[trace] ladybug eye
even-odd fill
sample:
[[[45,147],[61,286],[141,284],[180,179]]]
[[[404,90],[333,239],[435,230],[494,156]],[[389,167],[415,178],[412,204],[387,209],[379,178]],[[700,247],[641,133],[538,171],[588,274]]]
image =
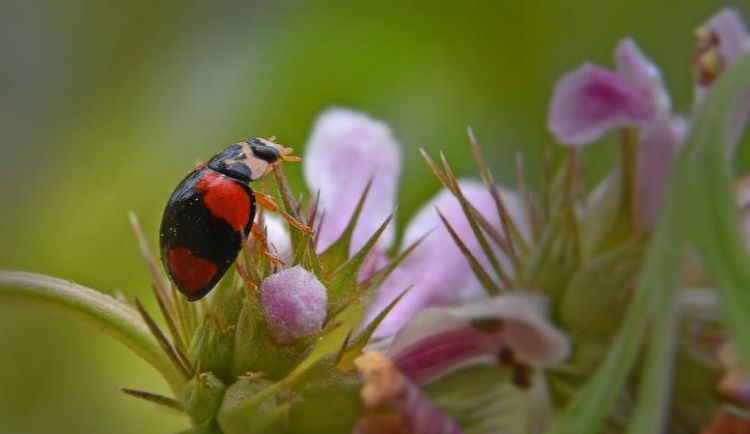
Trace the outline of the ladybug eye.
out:
[[[279,158],[279,153],[277,149],[273,147],[266,145],[260,144],[260,145],[253,142],[250,146],[253,152],[254,156],[270,164],[276,162]]]

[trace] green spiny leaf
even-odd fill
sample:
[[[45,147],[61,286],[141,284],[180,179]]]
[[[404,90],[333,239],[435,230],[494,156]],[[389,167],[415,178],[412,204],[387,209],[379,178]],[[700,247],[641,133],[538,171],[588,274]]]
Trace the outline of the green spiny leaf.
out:
[[[180,368],[186,378],[190,377],[191,373],[190,365],[188,361],[181,358],[179,354],[168,340],[154,320],[148,313],[139,301],[135,298],[134,303],[137,310],[143,319],[149,329],[156,340],[173,363]]]
[[[294,249],[293,258],[305,258],[309,262],[305,268],[312,270],[319,270],[321,266],[317,263],[318,257],[315,253],[315,247],[311,238],[300,231],[290,227],[290,232],[291,244]],[[283,202],[284,208],[289,215],[301,222],[307,224],[302,218],[301,213],[301,204],[294,197],[286,179],[280,166],[274,169],[274,174],[278,190]]]
[[[342,371],[348,371],[355,368],[354,361],[361,354],[362,350],[367,344],[375,331],[385,318],[398,303],[408,292],[411,288],[410,286],[400,294],[390,303],[372,320],[352,342],[347,342],[339,358],[337,365]]]
[[[470,226],[475,237],[479,243],[482,250],[496,274],[507,288],[513,287],[512,281],[500,263],[496,254],[492,250],[488,242],[475,217],[475,210],[464,195],[456,178],[443,152],[440,153],[445,178],[449,184],[445,186],[450,190],[459,203]]]
[[[363,282],[360,283],[359,288],[359,294],[365,294],[379,288],[383,283],[403,262],[432,232],[432,230],[430,230],[410,245],[389,262],[388,265],[377,271]]]
[[[333,306],[335,312],[340,306],[341,301],[347,303],[358,295],[357,290],[357,282],[359,271],[365,260],[375,247],[377,242],[394,217],[391,213],[386,219],[368,240],[363,247],[344,263],[330,273],[327,280],[328,296],[329,306]]]
[[[357,225],[372,184],[372,179],[370,179],[364,189],[360,197],[353,213],[346,227],[338,239],[320,255],[320,260],[324,268],[328,270],[337,268],[349,258],[349,252],[354,231]]]
[[[438,215],[459,249],[467,260],[474,273],[489,295],[493,296],[501,293],[502,289],[493,281],[489,274],[473,254],[469,250],[446,219],[438,209],[437,211]]]
[[[500,217],[503,228],[503,233],[510,234],[507,241],[507,246],[506,253],[512,260],[516,269],[520,269],[521,264],[518,251],[516,253],[516,244],[520,247],[522,251],[527,251],[528,247],[515,222],[509,214],[487,162],[471,128],[469,127],[467,132],[472,153],[477,164],[480,169],[481,176],[491,195],[496,206],[497,212]]]
[[[161,373],[171,388],[173,393],[178,396],[186,379],[181,370],[163,351],[135,310],[105,294],[61,279],[32,273],[9,271],[0,271],[0,299],[27,301],[49,306],[59,311],[81,319],[92,325],[97,329],[114,338],[132,350]]]

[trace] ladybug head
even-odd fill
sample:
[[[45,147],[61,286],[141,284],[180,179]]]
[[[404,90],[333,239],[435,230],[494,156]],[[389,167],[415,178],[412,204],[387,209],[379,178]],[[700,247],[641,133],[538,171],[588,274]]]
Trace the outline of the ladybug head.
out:
[[[226,147],[209,160],[208,167],[225,175],[243,182],[250,182],[258,179],[268,172],[274,163],[280,160],[289,161],[298,161],[298,158],[291,155],[292,149],[262,138],[255,138]]]

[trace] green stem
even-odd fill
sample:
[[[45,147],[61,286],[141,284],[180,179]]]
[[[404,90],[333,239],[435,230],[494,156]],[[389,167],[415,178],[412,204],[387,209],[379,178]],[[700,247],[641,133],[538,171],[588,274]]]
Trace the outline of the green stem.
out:
[[[0,271],[0,299],[27,301],[47,306],[83,320],[97,329],[114,338],[132,350],[162,374],[176,397],[180,397],[185,378],[162,350],[134,309],[107,295],[62,279],[33,273],[14,271]]]

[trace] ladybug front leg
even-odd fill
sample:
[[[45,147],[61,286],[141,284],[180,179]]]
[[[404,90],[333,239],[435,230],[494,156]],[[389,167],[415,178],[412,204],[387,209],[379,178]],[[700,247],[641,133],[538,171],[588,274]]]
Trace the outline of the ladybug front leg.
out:
[[[267,239],[264,232],[256,222],[253,222],[251,229],[251,233],[260,245],[262,255],[267,258],[270,262],[276,266],[284,265],[283,261],[279,258],[270,252],[268,244]]]
[[[284,211],[276,204],[273,201],[270,197],[262,193],[256,191],[255,194],[256,204],[261,207],[271,212],[279,214],[289,224],[293,226],[307,235],[312,235],[313,232],[311,228],[307,226]]]

